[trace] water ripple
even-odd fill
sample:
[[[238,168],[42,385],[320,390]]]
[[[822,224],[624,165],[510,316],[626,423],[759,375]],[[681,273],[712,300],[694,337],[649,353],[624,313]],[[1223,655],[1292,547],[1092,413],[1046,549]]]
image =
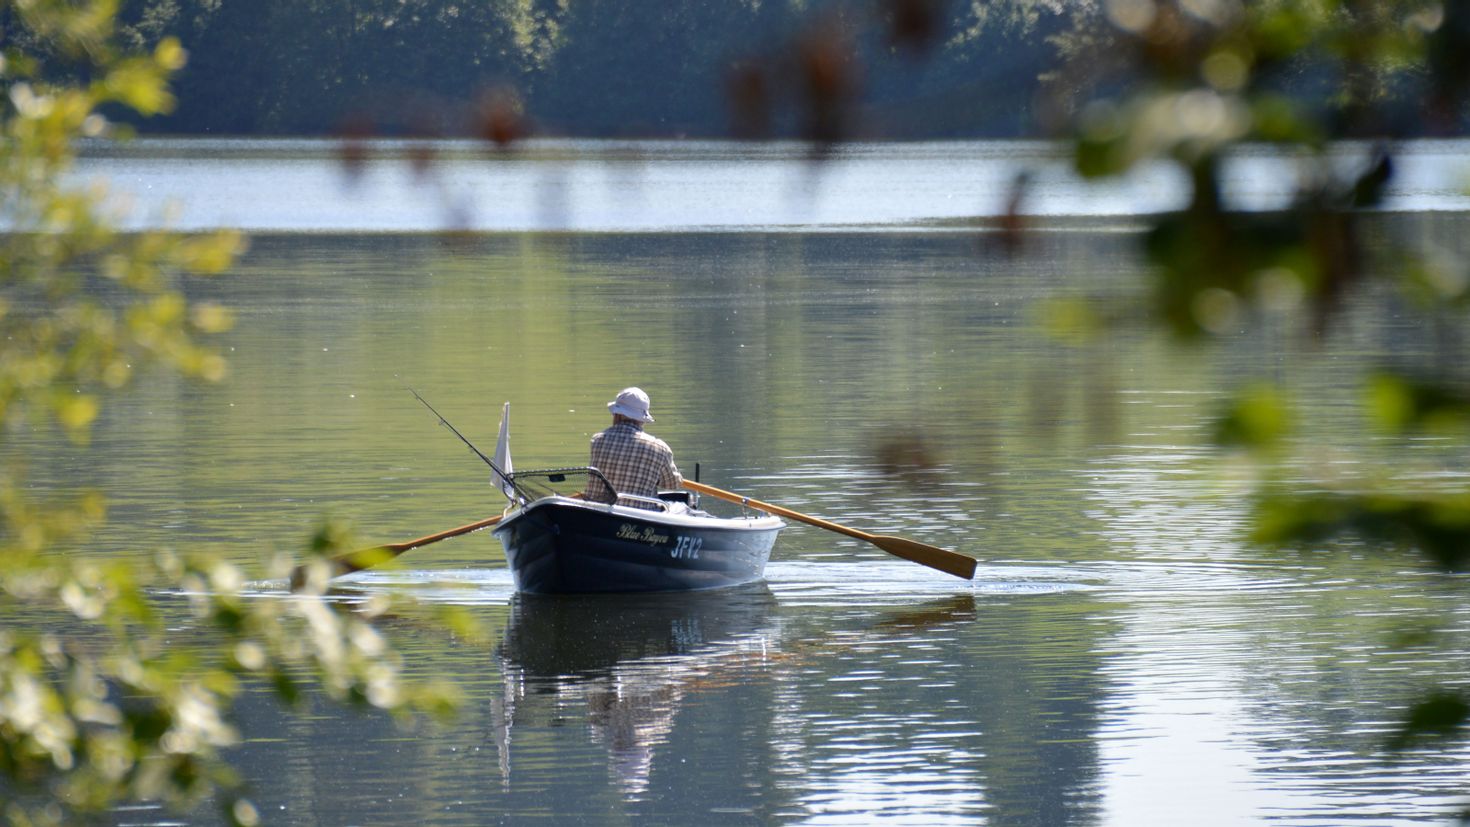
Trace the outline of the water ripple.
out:
[[[1312,578],[1325,570],[1311,566],[1147,560],[1069,564],[1034,562],[1006,562],[978,565],[973,581],[962,581],[913,564],[885,560],[843,559],[837,562],[779,561],[767,566],[765,582],[781,602],[796,605],[842,604],[858,599],[879,605],[897,605],[955,594],[997,597],[1095,592],[1125,600],[1170,600],[1218,594],[1240,595],[1353,588],[1357,582],[1339,577]],[[416,569],[399,568],[355,573],[333,581],[333,594],[345,598],[377,593],[402,594],[424,601],[466,605],[506,605],[516,593],[512,576],[507,568]],[[252,594],[263,597],[282,596],[288,586],[283,580],[253,583]]]

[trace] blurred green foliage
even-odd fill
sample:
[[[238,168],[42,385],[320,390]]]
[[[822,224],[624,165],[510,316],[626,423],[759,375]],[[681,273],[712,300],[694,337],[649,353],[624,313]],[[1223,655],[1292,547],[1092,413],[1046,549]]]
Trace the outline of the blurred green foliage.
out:
[[[173,106],[168,77],[186,61],[182,45],[167,37],[145,54],[123,54],[113,46],[114,3],[107,0],[3,0],[0,4],[0,86],[6,94],[0,104],[0,486],[0,705],[0,821],[14,825],[71,824],[127,801],[160,801],[184,809],[214,796],[229,823],[248,824],[259,820],[222,752],[241,738],[231,719],[232,704],[251,680],[270,685],[285,702],[300,703],[305,685],[315,685],[336,700],[398,713],[451,711],[450,690],[404,684],[394,655],[370,621],[387,607],[370,605],[353,614],[309,594],[292,601],[245,600],[242,569],[222,559],[160,551],[146,567],[125,565],[86,554],[88,532],[106,518],[106,501],[96,492],[39,490],[26,480],[32,449],[54,431],[83,446],[108,397],[146,370],[170,370],[204,382],[223,379],[227,363],[206,341],[233,322],[228,309],[186,298],[186,280],[224,272],[245,243],[235,233],[189,236],[158,232],[127,234],[116,231],[96,192],[65,187],[78,140],[116,134],[103,109],[125,108],[146,116]],[[187,597],[193,624],[216,645],[185,656],[170,649],[157,602],[163,594]],[[324,531],[314,551],[327,555],[346,542],[343,531]],[[72,67],[65,75],[37,73],[39,53]]]
[[[385,85],[373,62],[349,60],[355,50],[403,55],[382,65],[423,78],[448,75],[405,32],[430,25],[472,39],[461,52],[489,64],[505,55],[492,44],[509,39],[524,66],[543,73],[570,37],[618,45],[652,30],[664,50],[695,49],[727,19],[684,19],[665,10],[602,2],[575,16],[564,2],[536,16],[527,4],[465,8],[480,25],[446,18],[449,7],[424,4],[139,4],[128,34],[148,52],[124,55],[112,46],[116,5],[102,0],[0,0],[5,138],[0,144],[0,267],[0,519],[0,608],[45,606],[66,623],[0,631],[0,772],[11,790],[2,816],[13,823],[64,823],[132,798],[190,805],[218,790],[230,821],[256,820],[220,752],[239,737],[228,714],[246,679],[264,679],[287,702],[298,702],[309,674],[335,699],[397,711],[447,708],[445,693],[403,686],[393,656],[365,616],[344,614],[311,595],[277,605],[240,598],[244,576],[225,561],[162,554],[144,571],[75,555],[107,508],[96,493],[67,492],[62,501],[39,502],[25,483],[27,429],[56,429],[83,443],[106,398],[149,365],[208,381],[222,379],[226,362],[202,342],[231,323],[227,309],[186,300],[181,280],[226,270],[242,243],[238,237],[117,234],[91,194],[62,188],[76,141],[114,130],[103,111],[167,114],[175,102],[167,80],[186,58],[170,27],[189,27],[211,40],[215,75],[267,98],[244,108],[220,97],[220,106],[269,118],[283,100],[316,114],[321,87],[374,99]],[[1433,260],[1411,249],[1390,260],[1373,260],[1361,242],[1364,214],[1378,204],[1395,175],[1395,138],[1449,131],[1464,122],[1470,55],[1470,0],[1107,0],[1078,6],[1052,38],[1070,65],[1052,73],[1048,111],[1072,109],[1074,165],[1084,176],[1118,176],[1152,164],[1174,169],[1187,186],[1181,209],[1152,219],[1142,247],[1154,273],[1150,319],[1186,343],[1247,333],[1264,318],[1300,318],[1304,337],[1329,335],[1347,298],[1374,285],[1398,291],[1428,316],[1463,307],[1470,281],[1465,260]],[[1350,534],[1387,549],[1412,549],[1443,570],[1462,570],[1470,557],[1470,495],[1390,473],[1336,480],[1288,457],[1311,446],[1311,428],[1284,392],[1267,384],[1249,384],[1227,403],[1211,435],[1219,443],[1263,458],[1251,537],[1264,545],[1322,549]],[[792,42],[793,59],[761,53],[738,84],[750,123],[768,125],[777,87],[805,87],[811,136],[830,142],[846,137],[861,68],[849,52],[864,41],[836,24]],[[1470,390],[1457,370],[1411,374],[1388,367],[1363,379],[1362,417],[1391,442],[1431,430],[1465,436]],[[1233,205],[1222,175],[1237,153],[1260,142],[1293,157],[1297,188],[1290,202],[1269,211]],[[262,43],[293,44],[326,33],[340,49],[325,75],[302,74],[290,61],[271,68],[271,83],[251,84],[234,73]],[[220,640],[212,661],[169,654],[151,594],[166,587],[190,596],[194,620]],[[563,79],[596,78],[602,95],[568,79],[569,100],[548,99],[553,111],[573,112],[590,97],[615,102],[639,98],[620,66],[590,58],[554,65]],[[1444,689],[1413,707],[1392,746],[1459,730],[1470,706],[1461,692]],[[895,48],[937,48],[932,3],[892,0],[876,15]],[[1083,338],[1112,320],[1073,302],[1052,306],[1048,323]],[[667,72],[702,120],[719,106],[706,85]],[[991,5],[971,3],[951,45],[972,42]],[[785,17],[791,3],[731,6],[733,18]],[[322,557],[348,547],[344,532],[329,525],[311,546]],[[639,128],[630,109],[613,107],[597,128]],[[1012,3],[1030,21],[1056,11],[1045,3]],[[438,113],[392,112],[414,128]],[[458,78],[449,98],[480,81]],[[975,67],[959,60],[945,70],[961,74]],[[291,25],[305,15],[330,27]]]
[[[1370,421],[1388,433],[1402,435],[1417,432],[1433,432],[1462,433],[1470,423],[1470,390],[1443,377],[1426,377],[1401,373],[1381,372],[1366,378],[1364,405]]]
[[[1257,451],[1269,451],[1279,447],[1291,433],[1293,426],[1291,404],[1284,396],[1282,390],[1273,385],[1257,385],[1236,392],[1216,422],[1214,439],[1217,444],[1228,447],[1239,447]]]
[[[1197,345],[1218,337],[1258,335],[1269,326],[1298,325],[1301,338],[1327,338],[1348,321],[1341,311],[1349,298],[1390,296],[1423,314],[1425,323],[1462,327],[1469,264],[1406,246],[1389,256],[1370,257],[1362,241],[1366,214],[1380,203],[1395,174],[1395,139],[1452,132],[1466,118],[1467,57],[1470,53],[1470,2],[1455,0],[1376,2],[1368,0],[1108,0],[1061,42],[1077,65],[1110,69],[1087,76],[1087,89],[1067,90],[1080,104],[1072,131],[1076,167],[1085,177],[1118,176],[1146,166],[1172,168],[1188,186],[1182,208],[1153,218],[1142,247],[1153,273],[1151,319],[1177,339]],[[1260,473],[1250,538],[1265,546],[1323,550],[1350,536],[1388,553],[1412,552],[1443,571],[1463,571],[1470,562],[1470,492],[1441,476],[1401,473],[1392,444],[1429,432],[1452,436],[1463,457],[1470,418],[1470,386],[1454,357],[1427,372],[1388,365],[1362,378],[1361,420],[1391,459],[1372,453],[1355,462],[1320,462],[1310,422],[1274,382],[1249,383],[1224,405],[1211,434],[1217,444],[1256,456]],[[1224,188],[1222,170],[1253,145],[1268,145],[1291,160],[1297,186],[1290,202],[1273,209],[1244,208]],[[1467,700],[1459,690],[1440,690],[1413,707],[1390,746],[1401,749],[1429,734],[1444,735],[1465,723]],[[1332,451],[1353,452],[1358,446],[1331,446]]]
[[[1439,691],[1431,694],[1414,705],[1409,712],[1406,726],[1392,738],[1390,745],[1394,750],[1403,750],[1430,737],[1441,737],[1454,734],[1470,719],[1470,704],[1458,693]]]

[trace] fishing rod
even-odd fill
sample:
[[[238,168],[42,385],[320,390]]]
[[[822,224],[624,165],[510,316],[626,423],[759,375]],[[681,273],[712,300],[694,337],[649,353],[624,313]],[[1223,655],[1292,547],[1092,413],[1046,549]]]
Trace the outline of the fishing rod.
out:
[[[487,456],[475,446],[465,437],[420,395],[410,387],[409,392],[436,416],[441,424],[447,428],[476,454],[480,459],[486,463],[503,483],[514,488],[514,482]]]

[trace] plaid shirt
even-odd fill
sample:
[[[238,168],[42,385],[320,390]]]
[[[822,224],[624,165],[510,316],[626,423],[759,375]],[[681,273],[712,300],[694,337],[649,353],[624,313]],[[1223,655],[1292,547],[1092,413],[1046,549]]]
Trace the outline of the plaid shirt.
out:
[[[639,425],[626,421],[617,423],[591,437],[590,464],[604,475],[617,493],[656,498],[658,490],[679,488],[683,480],[674,462],[672,449],[663,441],[644,432]],[[598,502],[613,502],[614,495],[601,480],[594,476],[589,478],[585,495],[590,500]],[[629,501],[626,505],[653,510],[654,506]]]

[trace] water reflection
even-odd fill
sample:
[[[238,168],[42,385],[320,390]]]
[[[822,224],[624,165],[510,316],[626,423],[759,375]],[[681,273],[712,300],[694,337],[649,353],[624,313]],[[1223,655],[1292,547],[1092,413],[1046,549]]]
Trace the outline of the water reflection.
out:
[[[512,603],[510,621],[498,652],[504,676],[504,697],[492,702],[503,777],[508,782],[512,767],[514,732],[518,723],[584,721],[595,740],[607,749],[611,774],[623,793],[632,798],[646,791],[656,751],[667,739],[676,713],[686,694],[741,683],[766,662],[777,638],[773,616],[776,600],[764,582],[707,592],[644,595],[564,596],[518,594]]]
[[[975,620],[975,597],[968,591],[875,614],[863,629],[811,638],[790,635],[776,598],[763,582],[744,587],[700,593],[594,597],[518,595],[512,603],[510,621],[497,652],[504,676],[504,695],[490,701],[503,781],[508,788],[514,772],[517,728],[584,724],[592,741],[606,750],[609,773],[623,796],[630,801],[649,793],[651,772],[671,738],[680,709],[704,693],[789,685],[818,668],[820,660],[861,656],[865,647]],[[782,743],[779,737],[770,746],[773,760],[784,749],[805,762],[807,749],[798,743]],[[893,759],[912,765],[915,744]],[[871,723],[859,720],[846,727],[848,738]],[[773,715],[781,717],[780,691],[773,699]]]

